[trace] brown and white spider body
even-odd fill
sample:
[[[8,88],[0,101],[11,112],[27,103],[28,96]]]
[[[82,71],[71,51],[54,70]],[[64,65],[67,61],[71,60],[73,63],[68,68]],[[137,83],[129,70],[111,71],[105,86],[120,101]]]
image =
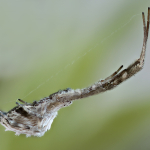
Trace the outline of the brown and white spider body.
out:
[[[34,103],[27,103],[20,99],[18,99],[19,101],[23,103],[24,104],[15,103],[18,105],[12,109],[6,113],[7,112],[0,111],[0,123],[8,130],[16,132],[16,135],[25,134],[26,134],[27,137],[32,135],[35,136],[39,136],[37,137],[43,136],[46,131],[50,129],[54,118],[57,116],[57,113],[59,109],[70,105],[72,101],[90,96],[110,90],[116,87],[127,79],[134,75],[142,69],[144,64],[145,55],[149,29],[150,19],[150,6],[148,9],[147,25],[146,26],[144,13],[142,13],[144,34],[143,45],[141,53],[140,58],[135,61],[135,62],[125,69],[120,72],[120,70],[124,67],[122,66],[116,71],[111,75],[103,80],[100,80],[91,86],[83,89],[77,89],[75,90],[68,88],[64,90],[61,90],[57,92],[52,94],[48,97],[46,97],[37,102],[37,101],[32,102]]]

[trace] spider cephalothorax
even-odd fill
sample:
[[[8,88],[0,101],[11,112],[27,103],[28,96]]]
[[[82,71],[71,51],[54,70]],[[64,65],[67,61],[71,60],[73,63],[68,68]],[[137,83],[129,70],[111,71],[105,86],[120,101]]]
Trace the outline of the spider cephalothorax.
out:
[[[45,132],[50,129],[53,120],[57,115],[58,110],[63,107],[69,106],[74,100],[84,98],[96,94],[110,90],[114,88],[127,79],[134,75],[143,68],[145,56],[146,46],[147,41],[148,37],[149,28],[150,20],[150,6],[148,9],[148,15],[147,24],[146,26],[144,13],[142,13],[144,34],[143,45],[141,53],[140,58],[135,61],[135,62],[125,69],[120,72],[120,70],[124,67],[122,66],[116,71],[111,75],[103,80],[100,80],[91,86],[83,89],[77,89],[75,90],[68,88],[64,90],[61,90],[57,92],[52,94],[48,97],[46,97],[37,102],[37,101],[32,102],[34,103],[27,103],[20,99],[17,99],[24,104],[21,104],[17,103],[17,106],[12,109],[6,113],[2,111],[0,111],[0,123],[8,130],[16,132],[16,135],[25,134],[27,135],[25,136],[40,136],[44,135]]]

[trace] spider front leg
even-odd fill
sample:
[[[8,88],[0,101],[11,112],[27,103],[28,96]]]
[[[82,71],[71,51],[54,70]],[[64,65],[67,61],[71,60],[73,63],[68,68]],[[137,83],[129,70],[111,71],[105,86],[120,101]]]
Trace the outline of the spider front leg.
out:
[[[104,89],[103,91],[109,90],[113,89],[115,87],[127,79],[134,75],[142,69],[144,64],[145,57],[146,47],[148,36],[150,20],[150,6],[148,9],[147,26],[146,26],[144,13],[142,13],[143,24],[144,36],[142,49],[141,54],[139,59],[138,59],[128,67],[120,72],[119,74],[119,72],[122,68],[124,66],[122,66],[115,72],[110,76],[105,79],[100,81],[101,85],[99,84],[100,85],[98,89],[98,84],[97,86],[97,90],[98,90],[102,91],[103,90],[100,90],[102,86]]]
[[[111,81],[114,86],[117,85],[118,85],[122,82],[134,75],[143,68],[144,64],[146,50],[146,46],[147,42],[149,29],[150,19],[150,8],[149,6],[148,10],[147,25],[148,26],[146,26],[144,13],[142,13],[143,24],[144,36],[142,49],[141,54],[139,59],[137,60],[127,68],[122,71],[118,74],[116,76],[112,77],[112,81],[111,79],[110,83]]]
[[[110,79],[119,73],[119,71],[123,68],[123,64],[122,66],[120,66],[118,70],[113,73],[113,74],[106,78],[105,77],[105,81]]]
[[[61,95],[61,98],[65,100],[63,101],[70,101],[83,98],[97,94],[104,92],[108,90],[110,90],[118,86],[118,85],[134,75],[142,69],[144,64],[145,57],[146,47],[148,36],[150,20],[150,6],[148,9],[147,26],[145,22],[145,17],[143,12],[142,15],[143,23],[144,35],[143,44],[141,54],[139,59],[138,59],[128,67],[120,72],[120,71],[123,67],[124,66],[118,67],[120,68],[108,77],[103,80],[99,80],[99,81],[95,83],[91,86],[83,89],[71,90]],[[55,97],[57,95],[56,93]]]
[[[102,81],[102,86],[106,89],[104,90],[109,90],[115,87],[127,79],[134,75],[143,68],[145,57],[146,47],[148,36],[149,27],[150,19],[150,8],[148,8],[148,15],[147,22],[147,26],[146,26],[144,13],[142,13],[143,24],[144,34],[143,44],[141,53],[140,58],[135,61],[135,62],[125,69],[123,70],[119,73],[117,73],[121,70],[122,66],[114,73],[110,76],[106,78],[106,79]]]

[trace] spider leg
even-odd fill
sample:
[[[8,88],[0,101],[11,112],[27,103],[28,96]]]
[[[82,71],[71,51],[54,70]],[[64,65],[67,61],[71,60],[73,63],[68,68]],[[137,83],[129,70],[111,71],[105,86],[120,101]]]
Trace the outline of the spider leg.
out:
[[[24,104],[26,104],[28,103],[20,99],[17,100]],[[19,106],[23,106],[23,105],[17,102],[15,103]]]
[[[145,57],[146,47],[148,36],[149,27],[150,19],[150,6],[148,9],[148,10],[147,27],[145,21],[145,16],[143,12],[142,14],[143,24],[144,36],[142,49],[141,53],[140,58],[135,61],[135,62],[125,69],[112,78],[110,82],[111,82],[111,86],[109,83],[109,87],[107,84],[107,89],[111,89],[116,86],[118,85],[127,79],[134,75],[138,72],[143,68],[144,64]],[[115,86],[112,86],[113,85]]]
[[[147,22],[147,38],[148,36],[149,29],[150,19],[150,7],[148,7],[148,11]]]
[[[70,101],[74,100],[79,99],[90,96],[110,90],[118,86],[118,85],[134,75],[142,69],[144,64],[145,57],[146,47],[148,36],[150,20],[150,6],[148,9],[147,26],[145,22],[145,17],[143,12],[142,14],[143,24],[144,36],[142,49],[141,54],[139,59],[138,59],[133,63],[125,69],[120,72],[123,66],[122,66],[116,71],[104,80],[100,80],[92,85],[92,86],[82,89],[72,90],[69,91],[60,95],[59,97],[61,97],[61,100],[66,101]],[[59,93],[55,93],[57,94],[53,96],[56,98]]]
[[[142,66],[144,65],[145,53],[146,49],[146,45],[148,37],[149,30],[150,18],[150,6],[148,9],[147,23],[147,27],[146,28],[145,17],[144,13],[142,13],[143,23],[144,36],[143,43],[142,51],[139,59]]]
[[[21,102],[23,103],[27,103],[26,102],[20,99],[17,100]]]
[[[113,74],[106,78],[104,79],[107,80],[108,80],[115,76],[115,75],[119,73],[119,71],[123,68],[123,64],[122,66],[120,66],[118,70],[113,73]]]

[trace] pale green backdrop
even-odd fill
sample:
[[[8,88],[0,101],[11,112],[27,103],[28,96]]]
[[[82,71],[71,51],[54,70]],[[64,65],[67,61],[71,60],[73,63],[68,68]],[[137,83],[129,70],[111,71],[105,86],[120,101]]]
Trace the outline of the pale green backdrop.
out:
[[[143,30],[141,14],[143,10],[147,15],[147,8],[150,7],[150,0],[65,0],[61,1],[47,0],[0,0],[0,110],[7,111],[14,107],[17,99],[20,98],[28,102],[41,99],[56,91],[69,87],[74,88],[83,88],[90,85],[100,79],[107,77],[121,65],[127,66],[139,57],[142,45],[143,37]],[[111,91],[75,102],[69,107],[61,109],[50,130],[44,136],[39,138],[35,137],[26,138],[25,135],[17,136],[12,132],[5,132],[3,126],[0,126],[0,150],[82,150],[150,150],[150,38],[147,47],[147,54],[144,69],[139,73],[115,89]]]

